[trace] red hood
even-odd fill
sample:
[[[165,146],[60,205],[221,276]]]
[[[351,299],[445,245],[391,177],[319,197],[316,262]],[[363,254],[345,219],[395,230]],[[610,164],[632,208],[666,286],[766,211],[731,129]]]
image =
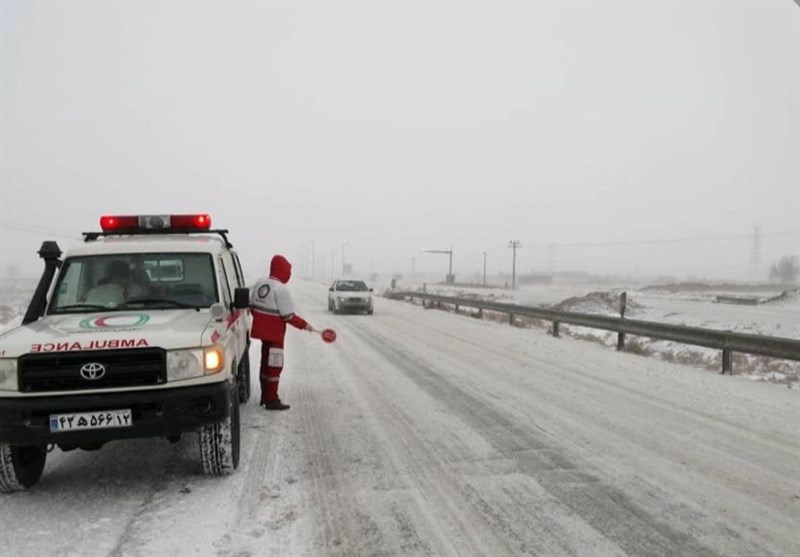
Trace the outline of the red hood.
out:
[[[276,255],[271,259],[270,272],[270,277],[277,278],[281,283],[286,283],[290,280],[292,267],[289,261],[283,255]]]

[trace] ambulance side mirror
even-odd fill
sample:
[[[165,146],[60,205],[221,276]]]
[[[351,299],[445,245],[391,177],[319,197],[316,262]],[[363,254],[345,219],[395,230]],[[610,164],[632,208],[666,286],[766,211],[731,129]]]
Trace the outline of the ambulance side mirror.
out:
[[[225,315],[226,309],[222,303],[217,302],[211,305],[210,310],[212,318],[220,322]]]
[[[249,301],[250,295],[249,288],[243,287],[237,287],[234,292],[234,308],[239,309],[244,309],[249,307]]]

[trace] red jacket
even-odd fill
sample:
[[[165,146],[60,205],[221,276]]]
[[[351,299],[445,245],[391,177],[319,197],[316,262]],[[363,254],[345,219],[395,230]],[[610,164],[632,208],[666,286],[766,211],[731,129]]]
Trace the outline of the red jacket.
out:
[[[286,284],[291,278],[291,265],[287,259],[280,255],[275,255],[271,261],[269,277],[258,281],[251,290],[250,297],[250,307],[253,318],[251,334],[251,338],[280,343],[284,341],[287,322],[299,329],[303,329],[307,326],[307,322],[295,313],[292,299]]]

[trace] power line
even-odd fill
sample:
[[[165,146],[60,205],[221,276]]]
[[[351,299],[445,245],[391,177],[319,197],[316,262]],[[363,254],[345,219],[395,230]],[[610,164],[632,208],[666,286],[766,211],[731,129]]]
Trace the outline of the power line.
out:
[[[40,235],[48,235],[67,238],[80,238],[80,232],[78,231],[55,230],[32,226],[24,226],[4,224],[0,225],[0,229],[9,230],[31,234]]]

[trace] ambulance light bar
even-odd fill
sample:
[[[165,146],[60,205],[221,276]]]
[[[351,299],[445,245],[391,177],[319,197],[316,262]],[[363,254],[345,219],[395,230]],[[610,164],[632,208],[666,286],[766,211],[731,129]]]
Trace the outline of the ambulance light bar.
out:
[[[141,232],[200,231],[209,230],[211,225],[211,217],[207,214],[185,214],[181,215],[152,215],[120,216],[101,216],[100,225],[104,233],[122,233]]]

